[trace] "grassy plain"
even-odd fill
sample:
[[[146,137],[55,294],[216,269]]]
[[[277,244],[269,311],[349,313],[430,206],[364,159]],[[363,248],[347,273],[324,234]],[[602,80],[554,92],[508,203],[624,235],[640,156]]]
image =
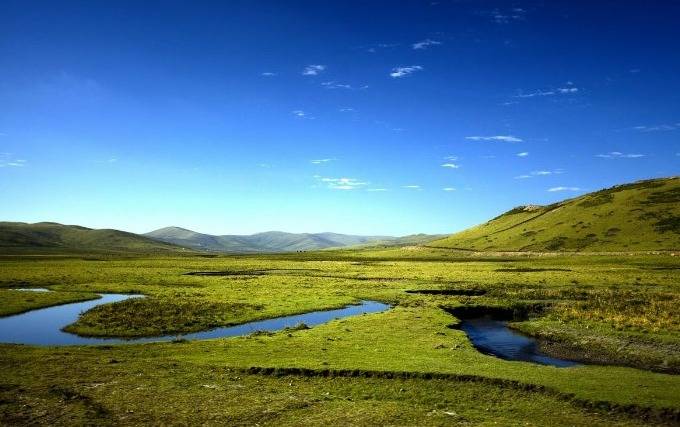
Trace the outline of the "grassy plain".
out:
[[[59,303],[81,293],[89,298],[96,292],[143,293],[148,297],[100,307],[85,314],[68,330],[89,335],[138,336],[187,332],[223,325],[340,306],[363,299],[376,299],[395,306],[387,312],[337,320],[311,329],[206,341],[91,347],[52,348],[0,345],[0,423],[82,424],[88,418],[114,423],[151,423],[310,424],[344,423],[357,424],[401,424],[606,425],[677,422],[680,412],[680,292],[677,277],[680,260],[670,254],[546,255],[481,254],[428,248],[377,248],[286,255],[140,258],[37,258],[7,257],[0,260],[0,287],[49,287],[57,298],[43,301],[22,301],[16,291],[0,290],[0,302],[13,308],[3,314]],[[594,361],[609,360],[624,366],[584,365],[572,368],[557,368],[521,362],[509,362],[478,353],[456,326],[458,320],[447,311],[461,306],[510,307],[529,315],[514,326],[546,339],[546,350]],[[444,290],[451,294],[424,294],[407,291]],[[197,272],[216,272],[220,275],[188,275]]]

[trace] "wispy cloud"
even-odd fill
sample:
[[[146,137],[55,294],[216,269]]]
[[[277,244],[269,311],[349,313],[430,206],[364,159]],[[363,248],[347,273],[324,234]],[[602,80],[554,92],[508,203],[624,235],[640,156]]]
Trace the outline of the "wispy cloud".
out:
[[[18,159],[14,157],[11,153],[0,153],[0,168],[7,167],[13,167],[18,168],[25,167],[28,162],[23,159]]]
[[[525,157],[529,156],[529,152],[520,152],[515,155],[518,157]]]
[[[557,95],[561,95],[576,94],[581,90],[579,88],[574,86],[573,82],[567,82],[564,86],[552,89],[537,90],[526,92],[521,89],[515,97],[516,98],[529,98],[551,96]]]
[[[454,162],[460,159],[458,158],[460,157],[451,155],[452,156],[448,156],[444,157],[444,159],[449,161]]]
[[[310,163],[315,164],[322,164],[330,162],[335,160],[337,159],[331,158],[326,158],[322,159],[316,159],[310,160]]]
[[[456,191],[456,188],[452,187],[446,187],[441,190],[448,192]]]
[[[389,75],[394,78],[400,78],[411,74],[417,71],[423,70],[423,67],[419,65],[412,65],[410,66],[406,66],[393,68]]]
[[[309,114],[302,110],[293,110],[291,113],[295,116],[301,119],[313,119],[315,118],[309,115]]]
[[[475,141],[490,141],[513,142],[522,142],[522,139],[511,135],[497,135],[493,136],[471,136],[465,137],[465,139]]]
[[[441,45],[442,43],[438,41],[429,39],[425,39],[425,40],[417,42],[411,45],[414,50],[423,50],[428,48],[431,46]]]
[[[635,130],[642,132],[647,132],[668,131],[672,131],[680,129],[680,122],[676,123],[670,124],[665,124],[649,126],[636,126],[631,129]]]
[[[568,191],[572,192],[581,191],[581,188],[577,187],[559,186],[557,187],[553,187],[548,189],[547,191],[550,192],[559,192]]]
[[[604,154],[597,154],[596,157],[605,158],[638,158],[645,157],[645,155],[643,154],[631,153],[625,153],[614,151],[615,152],[611,152]]]
[[[419,185],[405,185],[401,187],[405,189],[420,190],[421,188],[421,186]]]
[[[309,65],[304,68],[302,75],[309,76],[314,76],[318,75],[323,72],[326,68],[326,66],[324,65]]]
[[[520,175],[515,177],[515,179],[528,179],[536,177],[553,175],[557,175],[565,172],[561,169],[555,169],[553,170],[539,170],[533,171],[528,174]]]
[[[379,50],[388,49],[393,49],[399,46],[399,44],[393,43],[377,43],[375,44],[368,45],[364,46],[361,46],[360,49],[364,49],[367,52],[371,53],[375,53]]]
[[[453,163],[443,163],[445,164],[441,164],[441,167],[447,168],[456,169],[460,168],[460,165]]]
[[[340,112],[352,112],[357,111],[353,108],[349,107],[344,107],[339,109]]]
[[[371,192],[384,192],[389,191],[388,189],[384,188],[368,188],[370,189],[366,189],[366,191]]]
[[[277,73],[271,72],[263,72],[259,75],[266,77],[270,77],[277,76]]]
[[[329,82],[324,82],[320,84],[327,89],[336,89],[359,90],[363,90],[368,88],[370,86],[366,85],[358,86],[353,86],[349,84],[339,83],[335,81],[327,81]]]
[[[497,8],[490,11],[482,11],[478,14],[489,16],[495,24],[507,24],[516,21],[521,21],[525,19],[526,11],[525,9],[517,7],[513,7],[515,8],[501,9]]]
[[[338,178],[316,177],[319,181],[327,186],[327,188],[335,190],[352,190],[359,189],[368,185],[368,183],[354,178],[345,178],[347,177]]]

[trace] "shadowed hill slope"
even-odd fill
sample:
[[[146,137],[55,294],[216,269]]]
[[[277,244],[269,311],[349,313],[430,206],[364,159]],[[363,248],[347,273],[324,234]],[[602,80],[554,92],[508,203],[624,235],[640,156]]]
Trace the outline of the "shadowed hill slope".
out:
[[[680,250],[680,177],[641,181],[612,187],[546,206],[519,206],[487,222],[439,240],[431,242],[428,246],[477,250],[539,251],[625,251],[648,250]]]
[[[49,253],[95,251],[100,252],[166,252],[183,251],[180,247],[135,234],[111,229],[94,229],[73,225],[64,225],[56,223],[44,222],[31,224],[16,222],[0,222],[0,253]]]

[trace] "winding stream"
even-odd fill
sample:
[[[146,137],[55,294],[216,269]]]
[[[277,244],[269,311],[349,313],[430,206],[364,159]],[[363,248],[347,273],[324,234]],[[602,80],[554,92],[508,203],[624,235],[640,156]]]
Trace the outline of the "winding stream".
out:
[[[77,320],[81,313],[100,305],[142,297],[141,295],[107,294],[100,294],[101,299],[66,304],[38,309],[6,317],[0,319],[0,342],[21,344],[58,346],[73,345],[93,345],[171,341],[177,339],[179,334],[152,337],[128,338],[83,337],[60,330]],[[362,314],[382,312],[390,308],[389,305],[375,301],[363,301],[359,304],[352,305],[339,309],[327,310],[250,322],[234,326],[222,327],[194,333],[182,334],[181,338],[189,340],[199,340],[248,335],[258,331],[274,332],[303,323],[309,326],[315,326],[339,318],[343,318]]]

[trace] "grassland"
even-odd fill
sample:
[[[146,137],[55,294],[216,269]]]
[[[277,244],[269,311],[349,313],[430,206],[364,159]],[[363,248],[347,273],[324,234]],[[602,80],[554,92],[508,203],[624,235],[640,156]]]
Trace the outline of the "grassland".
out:
[[[334,321],[311,329],[218,340],[97,347],[41,348],[11,345],[0,345],[0,420],[5,423],[73,424],[91,418],[103,423],[173,422],[311,424],[327,423],[329,416],[339,424],[453,424],[457,423],[519,425],[632,425],[657,422],[668,424],[680,417],[680,338],[677,273],[680,259],[667,253],[659,255],[531,255],[479,254],[440,249],[406,247],[260,256],[117,258],[3,258],[0,262],[0,288],[20,285],[51,288],[57,297],[100,292],[144,293],[148,298],[112,304],[87,313],[68,330],[91,335],[136,336],[189,332],[210,327],[340,306],[366,298],[390,303],[395,307],[387,312]],[[455,324],[459,321],[450,312],[460,306],[512,308],[527,315],[513,326],[543,338],[547,351],[620,366],[585,365],[566,369],[502,360],[478,353]],[[13,312],[55,302],[17,301],[16,291],[0,290],[0,301],[12,301]],[[409,292],[421,290],[448,291],[440,294]],[[214,275],[186,274],[207,271]]]

